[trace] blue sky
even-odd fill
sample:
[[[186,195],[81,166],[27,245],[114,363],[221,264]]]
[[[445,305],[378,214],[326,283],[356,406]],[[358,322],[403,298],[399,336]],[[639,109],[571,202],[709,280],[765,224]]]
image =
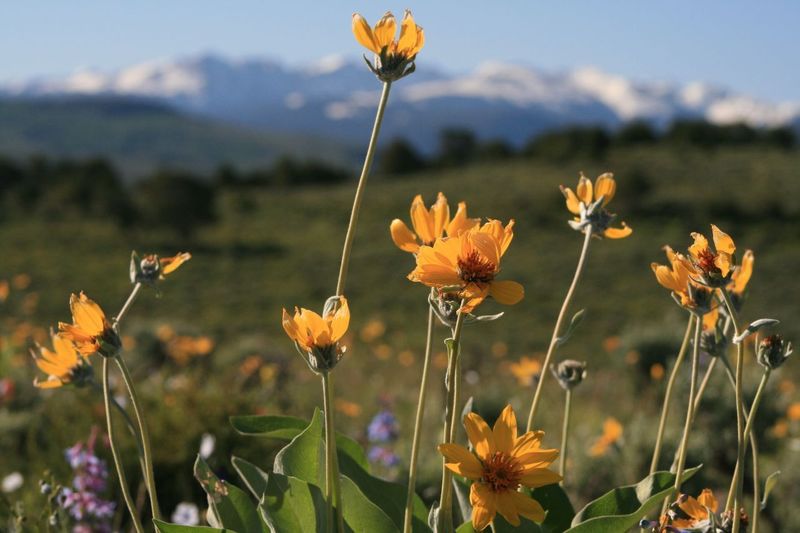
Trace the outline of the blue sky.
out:
[[[552,69],[592,65],[607,71],[641,80],[710,81],[773,101],[799,99],[800,77],[797,54],[800,44],[800,1],[684,0],[665,1],[631,0],[559,1],[511,0],[488,2],[471,0],[381,1],[360,2],[293,0],[277,2],[250,0],[76,0],[64,1],[29,0],[5,3],[0,14],[0,81],[44,74],[63,74],[85,65],[110,70],[148,59],[215,52],[236,57],[265,55],[291,63],[307,62],[332,53],[359,57],[361,51],[350,34],[350,14],[357,10],[373,21],[389,8],[399,15],[409,6],[426,31],[427,45],[417,62],[420,69],[426,62],[454,71],[465,71],[487,60],[503,60]]]

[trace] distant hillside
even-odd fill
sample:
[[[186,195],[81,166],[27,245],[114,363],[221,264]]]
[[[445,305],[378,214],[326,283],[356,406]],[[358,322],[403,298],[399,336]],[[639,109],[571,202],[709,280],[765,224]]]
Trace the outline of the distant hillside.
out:
[[[101,156],[111,159],[120,167],[128,178],[151,171],[157,167],[174,167],[206,173],[222,163],[230,163],[243,168],[265,166],[284,154],[306,157],[312,156],[336,164],[351,165],[357,157],[351,147],[336,141],[310,135],[256,131],[178,112],[163,103],[152,100],[124,97],[103,96],[99,97],[54,97],[31,99],[0,99],[0,154],[17,157],[40,153],[48,155],[79,158]]]

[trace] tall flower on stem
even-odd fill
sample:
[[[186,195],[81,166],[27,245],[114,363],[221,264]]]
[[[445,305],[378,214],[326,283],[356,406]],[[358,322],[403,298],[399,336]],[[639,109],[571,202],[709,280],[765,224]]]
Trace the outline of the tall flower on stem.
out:
[[[520,516],[541,523],[545,516],[544,510],[537,500],[518,490],[522,487],[535,488],[559,482],[563,478],[548,468],[558,455],[558,450],[541,448],[541,443],[544,433],[540,431],[530,431],[518,436],[516,418],[511,407],[506,406],[492,429],[478,414],[470,413],[463,419],[472,450],[451,442],[439,445],[439,452],[444,456],[446,469],[473,481],[470,490],[470,502],[472,506],[472,525],[478,531],[485,529],[495,518],[498,512],[513,526],[521,525]]]
[[[74,343],[79,352],[86,356],[97,353],[107,357],[112,357],[116,355],[121,347],[121,341],[117,333],[114,329],[100,306],[82,292],[78,295],[72,294],[70,298],[70,304],[73,320],[72,324],[59,322],[59,329],[64,337]]]
[[[565,197],[567,209],[576,217],[567,223],[577,231],[584,233],[584,241],[573,278],[558,315],[543,364],[544,369],[549,367],[554,353],[560,342],[561,329],[574,293],[583,271],[592,237],[603,237],[611,239],[620,239],[629,236],[633,230],[624,223],[619,228],[609,226],[617,217],[605,208],[613,198],[616,192],[616,182],[612,173],[604,173],[597,178],[594,184],[581,173],[575,193],[568,187],[561,186],[561,190]],[[527,427],[529,431],[533,426],[534,419],[539,403],[545,380],[544,373],[536,386],[528,417]]]
[[[414,61],[416,56],[423,47],[425,41],[423,29],[415,23],[410,10],[406,10],[401,24],[400,37],[395,39],[397,23],[394,15],[387,11],[374,27],[371,27],[364,17],[359,14],[353,14],[352,25],[353,33],[359,43],[375,54],[375,61],[374,65],[365,57],[366,62],[370,69],[381,81],[391,82],[411,74],[415,69]]]
[[[451,218],[447,198],[440,192],[435,203],[428,209],[425,205],[421,195],[417,195],[412,201],[410,215],[413,231],[400,219],[394,219],[390,226],[390,233],[393,241],[401,250],[415,254],[419,252],[420,246],[430,246],[443,236],[454,237],[478,225],[481,220],[468,218],[466,202],[460,202],[455,215]],[[408,533],[412,530],[415,488],[422,422],[426,404],[427,386],[433,338],[434,312],[433,304],[428,304],[428,321],[425,352],[412,442],[403,533]],[[431,297],[436,296],[433,288]]]
[[[294,315],[290,315],[284,308],[282,320],[283,327],[288,336],[294,341],[299,352],[312,370],[320,375],[322,383],[325,419],[326,465],[326,494],[328,518],[331,524],[336,520],[340,532],[344,531],[338,461],[335,440],[333,412],[333,394],[330,373],[344,354],[345,348],[339,342],[348,329],[350,318],[348,303],[344,296],[331,298],[322,316],[308,309],[295,309]]]

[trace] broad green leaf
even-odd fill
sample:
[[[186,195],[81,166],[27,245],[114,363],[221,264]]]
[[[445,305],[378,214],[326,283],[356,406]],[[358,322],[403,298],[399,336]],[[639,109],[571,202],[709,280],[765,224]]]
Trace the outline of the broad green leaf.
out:
[[[191,526],[168,523],[154,518],[153,522],[157,531],[161,533],[234,533],[230,530],[201,526]]]
[[[274,471],[280,474],[293,476],[322,488],[325,481],[325,463],[322,418],[320,411],[316,410],[309,426],[279,452],[275,459]],[[399,529],[403,524],[407,488],[403,485],[386,481],[373,476],[348,454],[339,451],[338,456],[341,476],[348,476],[363,494],[389,517]],[[429,531],[426,525],[427,509],[419,497],[415,495],[413,531]],[[347,500],[342,503],[347,509]]]
[[[265,530],[259,516],[255,506],[248,495],[237,487],[219,479],[211,470],[205,461],[198,455],[194,468],[194,475],[206,493],[210,507],[218,524],[222,527],[244,533],[256,532]]]
[[[272,531],[276,533],[283,533],[328,531],[326,503],[320,488],[294,477],[271,473],[268,477],[265,493],[259,505],[259,509],[262,517]]]
[[[635,525],[655,506],[673,491],[675,474],[665,471],[659,471],[649,476],[637,484],[616,488],[586,505],[574,518],[569,533],[616,533],[627,530]],[[687,480],[695,474],[702,465],[684,471],[683,479]]]
[[[291,440],[308,427],[308,421],[296,417],[284,416],[273,416],[250,415],[246,416],[234,416],[229,419],[232,426],[241,435],[271,438],[283,440]],[[343,434],[337,433],[336,441],[338,450],[347,454],[362,466],[365,470],[369,471],[369,463],[365,453],[362,448],[357,442]]]
[[[403,524],[407,491],[407,485],[387,481],[373,476],[363,469],[347,455],[339,453],[340,473],[350,478],[367,497],[371,501],[390,517],[397,527],[402,528]],[[428,511],[421,499],[415,493],[413,512],[413,532],[425,532],[430,531],[427,525],[427,519]],[[344,501],[345,508],[348,503]]]
[[[354,532],[387,533],[397,533],[401,530],[402,524],[399,526],[394,522],[357,487],[355,483],[346,476],[341,476],[342,503],[345,523],[345,527]]]
[[[572,520],[575,515],[575,512],[569,497],[561,486],[557,484],[553,484],[537,488],[532,491],[532,497],[540,503],[547,512],[544,522],[539,527],[543,533],[561,533],[569,529]]]
[[[245,484],[247,488],[255,498],[256,500],[260,501],[266,489],[267,481],[267,473],[263,472],[259,467],[239,457],[233,456],[231,460],[235,469]]]
[[[778,481],[779,476],[781,475],[781,471],[776,471],[769,475],[766,480],[765,483],[764,491],[762,500],[760,504],[762,510],[765,509],[768,502],[768,498]]]
[[[530,533],[540,533],[542,530],[539,525],[524,518],[520,517],[520,526],[514,526],[510,524],[499,514],[497,514],[492,524],[493,533],[517,533],[521,532]],[[471,521],[466,521],[456,529],[456,533],[478,533],[473,527]],[[489,531],[488,529],[483,531]]]
[[[322,488],[325,482],[325,457],[323,439],[322,417],[319,409],[315,409],[312,419],[307,428],[297,435],[289,444],[279,451],[275,458],[273,469],[276,473],[294,477]]]

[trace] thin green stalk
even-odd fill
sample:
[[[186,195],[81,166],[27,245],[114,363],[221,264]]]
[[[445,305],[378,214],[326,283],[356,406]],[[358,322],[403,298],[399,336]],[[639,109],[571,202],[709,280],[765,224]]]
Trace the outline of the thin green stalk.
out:
[[[116,330],[119,324],[127,313],[133,303],[137,297],[142,287],[142,283],[136,282],[133,288],[127,299],[120,310],[114,318],[112,326]]]
[[[694,316],[690,312],[685,334],[679,351],[667,383],[655,445],[649,473],[652,474],[656,471],[660,457],[666,423],[670,408],[673,387],[686,353],[692,328]]]
[[[763,374],[754,398],[753,403],[747,416],[747,421],[745,426],[743,438],[746,439],[751,436],[754,420],[762,398],[768,380],[770,376],[771,370],[767,367]],[[741,486],[744,469],[744,464],[743,463],[737,463],[728,496],[728,504],[732,494],[737,486]],[[757,516],[756,509],[760,503],[756,495],[754,498],[754,507],[753,518]],[[752,532],[756,531],[756,520],[754,520]],[[754,457],[754,464],[757,460],[757,457]]]
[[[675,475],[674,496],[680,493],[681,486],[688,446],[688,442],[693,420],[694,403],[697,383],[697,378],[699,362],[699,351],[702,327],[702,317],[696,316],[695,334],[693,341],[692,366],[690,381],[690,391],[686,417],[683,433],[680,446],[680,452]]]
[[[404,518],[404,533],[410,533],[412,530],[413,514],[413,509],[418,458],[422,424],[426,403],[428,376],[432,349],[434,322],[434,315],[432,306],[428,305],[428,320],[425,352],[413,435],[411,455],[409,469],[408,485],[406,503]]]
[[[375,120],[362,170],[357,187],[343,249],[336,291],[337,296],[343,295],[352,247],[363,195],[376,150],[378,138],[391,87],[391,82],[384,82]]]
[[[550,362],[558,343],[559,334],[573,295],[582,273],[588,253],[589,245],[591,241],[592,233],[592,226],[588,225],[585,229],[585,237],[583,245],[572,281],[564,300],[555,324],[550,343],[543,364],[542,368],[545,369],[549,368]],[[547,372],[542,372],[537,384],[528,417],[526,431],[531,431],[532,429],[534,418],[539,402]]]
[[[571,404],[572,390],[567,387],[566,394],[564,412],[564,417],[562,429],[561,448],[560,454],[559,473],[562,478],[560,485],[564,486],[565,481],[564,480],[566,466],[568,446],[568,439],[570,420]]]
[[[108,439],[117,472],[122,494],[130,515],[134,528],[137,533],[143,533],[144,531],[138,517],[136,507],[129,491],[122,461],[115,440],[115,436],[111,411],[112,402],[109,387],[109,366],[107,357],[103,357],[102,380],[102,385],[104,400]]]
[[[737,357],[735,375],[735,396],[737,420],[737,468],[743,464],[746,445],[744,438],[745,424],[743,404],[743,341],[737,344]],[[731,509],[730,503],[732,499],[734,516],[736,516],[741,506],[741,479],[734,474],[733,495],[729,493],[726,505],[726,511]],[[725,289],[721,289],[719,292],[725,304],[734,328],[734,335],[738,337],[740,332],[737,315],[728,293]],[[732,533],[739,533],[740,527],[740,520],[734,518]]]
[[[455,413],[457,409],[457,384],[458,365],[460,354],[460,341],[465,313],[459,311],[453,332],[451,349],[449,350],[448,367],[446,377],[447,398],[443,436],[444,443],[452,443],[452,438],[454,434],[453,426],[455,422]],[[443,458],[441,493],[439,507],[439,519],[437,531],[444,533],[450,533],[453,529],[452,504],[452,473],[446,466]],[[465,304],[462,300],[460,308]]]
[[[149,433],[144,416],[133,381],[128,368],[122,356],[119,353],[114,359],[121,373],[130,398],[141,439],[142,449],[146,472],[145,481],[148,488],[151,510],[154,519],[160,519],[160,510],[157,497],[157,491],[155,481]]]
[[[338,457],[334,424],[333,404],[333,386],[332,377],[329,372],[322,372],[321,377],[322,383],[325,420],[326,481],[326,500],[328,504],[328,511],[329,523],[332,529],[335,515],[338,533],[345,533],[339,474]]]

